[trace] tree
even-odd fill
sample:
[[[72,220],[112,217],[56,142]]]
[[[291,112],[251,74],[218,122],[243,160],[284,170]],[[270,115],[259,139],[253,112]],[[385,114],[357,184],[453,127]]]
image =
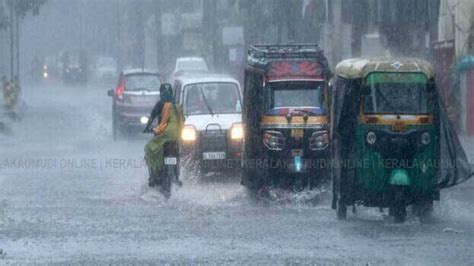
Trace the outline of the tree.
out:
[[[11,78],[15,77],[19,77],[20,72],[19,65],[19,61],[20,53],[19,49],[20,45],[20,21],[30,13],[33,15],[38,15],[41,6],[46,3],[46,0],[5,0],[2,6],[8,9],[8,14],[5,19],[5,26],[4,30],[9,27],[10,39],[10,74]]]

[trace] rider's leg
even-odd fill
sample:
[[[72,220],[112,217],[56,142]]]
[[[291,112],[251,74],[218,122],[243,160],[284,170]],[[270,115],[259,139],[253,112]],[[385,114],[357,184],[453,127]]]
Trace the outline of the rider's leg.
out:
[[[149,171],[149,185],[152,186],[160,185],[161,178],[161,174],[163,167],[163,147],[162,143],[163,141],[158,138],[154,137],[145,147],[145,160],[147,164]]]

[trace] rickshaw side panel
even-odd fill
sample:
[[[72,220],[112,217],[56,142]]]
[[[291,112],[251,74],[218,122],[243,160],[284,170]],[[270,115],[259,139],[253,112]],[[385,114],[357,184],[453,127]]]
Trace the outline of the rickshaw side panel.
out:
[[[242,167],[243,169],[242,184],[251,188],[257,188],[260,184],[261,180],[258,180],[257,167],[257,161],[259,154],[259,146],[261,145],[259,140],[260,132],[259,128],[262,105],[260,102],[262,99],[263,73],[253,68],[247,68],[245,71],[245,80],[243,92],[244,96],[243,105],[243,111],[244,135],[244,142],[242,156]],[[261,109],[257,107],[261,105]]]

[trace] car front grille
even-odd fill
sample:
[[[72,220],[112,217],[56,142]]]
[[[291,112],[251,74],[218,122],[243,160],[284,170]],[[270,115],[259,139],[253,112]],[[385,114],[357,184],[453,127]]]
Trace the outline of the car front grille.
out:
[[[226,151],[227,149],[227,132],[222,130],[206,130],[208,131],[201,132],[200,135],[200,144],[202,152],[207,151],[214,151],[219,152]]]

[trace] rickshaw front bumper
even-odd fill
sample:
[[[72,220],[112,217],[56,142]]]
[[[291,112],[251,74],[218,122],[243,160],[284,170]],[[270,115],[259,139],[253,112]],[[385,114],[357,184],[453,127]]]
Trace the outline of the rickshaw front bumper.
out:
[[[330,169],[329,150],[327,147],[326,149],[317,151],[313,151],[303,150],[296,149],[287,151],[267,151],[265,155],[266,157],[264,161],[268,162],[266,167],[268,167],[272,170],[282,173],[293,174],[318,174],[329,169]]]

